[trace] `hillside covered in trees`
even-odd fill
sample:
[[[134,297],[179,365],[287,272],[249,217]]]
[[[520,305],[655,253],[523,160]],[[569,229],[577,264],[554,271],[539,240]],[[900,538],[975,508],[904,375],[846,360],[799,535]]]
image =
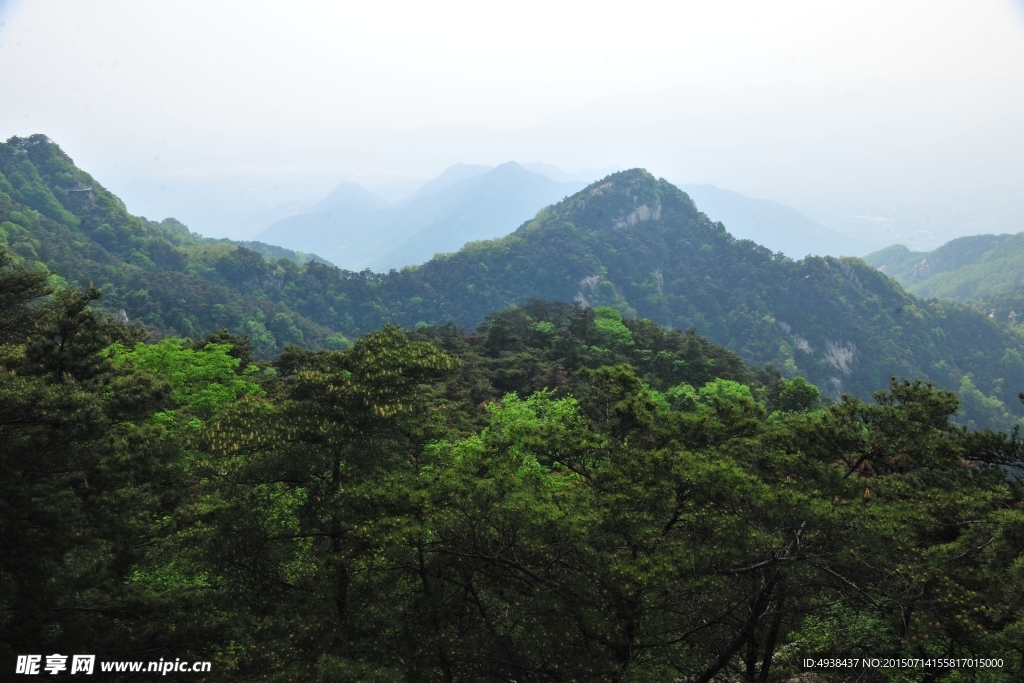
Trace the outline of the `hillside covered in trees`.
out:
[[[897,280],[911,293],[924,298],[938,297],[960,301],[978,301],[983,303],[990,297],[1005,296],[1024,287],[1024,233],[1017,234],[977,235],[955,239],[930,252],[911,251],[903,245],[894,245],[866,256],[865,261]],[[1010,311],[999,309],[1000,318],[1005,318]]]
[[[713,223],[677,188],[639,169],[617,173],[544,210],[506,238],[470,244],[418,266],[385,273],[343,271],[312,260],[302,265],[289,258],[268,259],[250,249],[203,240],[172,219],[157,223],[129,215],[122,204],[42,135],[0,144],[0,238],[14,257],[49,269],[66,282],[86,288],[90,282],[103,291],[106,311],[125,310],[128,319],[156,335],[200,338],[223,328],[249,337],[258,358],[273,358],[289,343],[340,350],[362,334],[392,322],[411,328],[451,323],[470,330],[492,312],[536,298],[612,307],[627,317],[643,317],[668,328],[695,329],[755,366],[773,365],[789,378],[802,375],[835,401],[848,392],[863,398],[887,386],[890,376],[928,379],[960,393],[966,423],[1008,429],[1023,415],[1016,395],[1024,386],[1024,339],[1020,327],[954,302],[918,299],[859,259],[809,258],[797,262],[748,241],[735,240],[721,223]]]
[[[24,653],[95,653],[99,661],[209,661],[212,670],[166,680],[215,681],[615,681],[792,680],[808,657],[890,657],[934,660],[928,667],[829,671],[829,680],[1019,680],[1024,668],[1024,447],[1016,433],[980,432],[953,424],[957,396],[914,381],[893,381],[866,402],[849,396],[833,404],[805,381],[755,366],[697,334],[622,315],[616,308],[535,301],[493,314],[468,335],[453,325],[371,331],[342,351],[288,347],[272,361],[257,361],[249,339],[222,331],[200,339],[142,340],[143,331],[97,313],[98,291],[48,287],[46,272],[0,255],[0,636],[0,659],[7,666]],[[950,667],[947,658],[983,658],[971,667]],[[106,674],[109,680],[139,680],[138,674]]]

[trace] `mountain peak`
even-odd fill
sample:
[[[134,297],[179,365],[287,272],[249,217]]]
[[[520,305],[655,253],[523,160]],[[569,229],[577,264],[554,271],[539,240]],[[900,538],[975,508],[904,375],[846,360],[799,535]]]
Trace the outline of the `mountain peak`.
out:
[[[329,194],[314,207],[313,211],[318,211],[344,207],[357,208],[363,210],[373,210],[388,207],[388,202],[374,194],[361,185],[353,182],[341,182]]]
[[[688,210],[695,211],[685,194],[666,182],[657,179],[645,169],[635,168],[612,174],[591,184],[582,190],[564,200],[555,207],[555,214],[566,220],[582,223],[597,227],[609,227],[613,229],[624,229],[646,222],[660,220],[666,198],[674,202],[683,202]]]
[[[634,204],[643,200],[660,200],[662,189],[658,180],[650,173],[642,168],[634,168],[611,174],[600,180],[593,182],[570,199],[586,200],[600,202],[616,201],[620,198],[625,198]]]
[[[418,190],[403,201],[407,203],[411,203],[430,195],[434,194],[492,170],[493,167],[483,165],[467,164],[459,162],[445,169],[440,175],[424,184]]]

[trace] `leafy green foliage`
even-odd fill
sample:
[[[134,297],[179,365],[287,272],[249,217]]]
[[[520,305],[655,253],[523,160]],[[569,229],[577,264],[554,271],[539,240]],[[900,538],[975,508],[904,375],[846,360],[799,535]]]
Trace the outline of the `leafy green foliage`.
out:
[[[534,300],[523,307],[492,315],[472,334],[461,336],[452,325],[441,328],[425,327],[409,333],[411,339],[432,341],[461,359],[460,370],[445,382],[444,396],[457,411],[452,418],[460,421],[472,417],[472,428],[482,426],[486,413],[481,408],[513,392],[524,398],[539,389],[578,393],[584,390],[582,370],[615,365],[629,365],[655,393],[668,389],[674,384],[689,382],[699,387],[718,377],[756,386],[770,403],[775,401],[782,380],[774,369],[754,371],[746,367],[737,355],[700,337],[695,330],[669,332],[649,321],[624,318],[616,311],[604,312],[620,339],[628,339],[631,344],[609,344],[607,318],[598,318],[598,311]]]
[[[121,590],[120,580],[151,537],[149,520],[174,506],[175,474],[167,469],[168,456],[176,450],[162,439],[159,430],[146,424],[150,415],[168,406],[169,388],[157,378],[122,371],[98,353],[113,342],[134,343],[138,332],[97,316],[88,306],[95,293],[64,289],[40,300],[39,271],[0,266],[0,285],[29,282],[35,285],[3,290],[18,325],[0,347],[0,540],[0,631],[0,655],[6,661],[42,646],[86,652],[97,632],[105,633],[103,644],[152,642],[153,632],[136,624],[149,619],[159,629],[153,606]]]
[[[817,388],[805,381],[801,376],[785,382],[779,393],[779,408],[784,411],[803,411],[811,409],[817,406],[820,400],[820,393]]]
[[[635,344],[631,333],[622,322],[623,316],[616,309],[609,307],[596,307],[595,312],[595,326],[601,335],[606,339],[606,343],[613,347],[627,347]]]
[[[33,313],[33,305],[42,297],[50,293],[51,289],[47,285],[47,271],[20,268],[15,270],[9,267],[12,260],[5,250],[0,249],[0,343],[8,344],[21,342],[32,333],[35,320]]]
[[[255,365],[249,365],[243,372],[238,372],[241,359],[230,357],[231,346],[227,344],[207,343],[199,351],[184,347],[180,339],[171,338],[152,345],[140,343],[130,350],[120,344],[114,344],[109,350],[110,357],[115,364],[129,363],[137,369],[147,371],[163,378],[173,387],[175,397],[180,405],[202,415],[208,415],[243,396],[256,396],[263,393],[259,386],[248,378],[259,370]]]

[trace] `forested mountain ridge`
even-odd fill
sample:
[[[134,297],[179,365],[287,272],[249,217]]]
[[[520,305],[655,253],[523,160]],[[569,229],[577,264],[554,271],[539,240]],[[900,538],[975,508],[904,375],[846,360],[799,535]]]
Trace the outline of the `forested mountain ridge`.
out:
[[[756,365],[773,364],[789,377],[805,376],[835,400],[845,391],[864,397],[886,385],[890,375],[925,378],[961,392],[967,421],[1008,429],[1021,409],[1015,395],[1024,387],[1024,343],[1019,329],[952,302],[921,301],[859,259],[809,258],[797,262],[750,242],[733,238],[721,223],[713,223],[677,188],[639,169],[617,173],[548,208],[506,238],[470,244],[418,266],[382,274],[346,271],[313,262],[300,266],[290,260],[267,261],[251,250],[203,243],[174,220],[158,224],[130,216],[119,201],[77,168],[51,141],[39,136],[9,141],[0,151],[0,170],[7,178],[0,190],[0,224],[12,252],[84,286],[90,279],[104,290],[106,306],[125,309],[130,320],[141,320],[157,333],[198,337],[222,327],[250,336],[259,356],[275,356],[287,342],[342,347],[352,338],[390,322],[412,327],[449,323],[472,329],[490,313],[534,298],[610,306],[668,327],[694,328]]]
[[[257,280],[278,278],[282,272],[299,271],[299,262],[312,257],[269,245],[251,244],[257,250],[286,257],[268,261],[258,253],[226,241],[203,239],[172,218],[157,223],[129,214],[122,202],[88,174],[77,168],[69,157],[43,135],[11,139],[0,145],[0,246],[6,246],[12,257],[53,271],[59,279],[85,287],[91,282],[103,291],[102,307],[111,312],[124,308],[130,320],[157,335],[202,336],[222,327],[250,335],[262,355],[277,353],[284,343],[302,341],[315,345],[329,344],[333,331],[262,295]]]
[[[925,298],[938,297],[964,302],[1005,295],[1024,286],[1024,233],[995,235],[989,234],[964,237],[952,240],[930,252],[915,252],[902,245],[894,245],[866,256],[865,261],[899,281],[909,292]],[[1005,318],[1009,311],[1000,311]]]
[[[686,194],[642,170],[618,173],[547,209],[506,238],[467,245],[457,253],[440,256],[421,266],[384,275],[350,274],[313,268],[327,300],[362,302],[360,309],[348,305],[355,328],[366,330],[391,320],[409,326],[450,321],[469,328],[490,312],[529,298],[576,301],[584,305],[609,305],[669,327],[695,327],[757,365],[774,364],[789,376],[804,375],[835,399],[845,390],[864,396],[886,383],[890,375],[929,378],[964,395],[968,413],[983,423],[1000,423],[1007,429],[1019,407],[1015,397],[1024,382],[1020,331],[988,319],[977,310],[947,302],[924,302],[904,292],[897,283],[856,259],[815,258],[793,261],[748,241],[737,240],[700,213]]]

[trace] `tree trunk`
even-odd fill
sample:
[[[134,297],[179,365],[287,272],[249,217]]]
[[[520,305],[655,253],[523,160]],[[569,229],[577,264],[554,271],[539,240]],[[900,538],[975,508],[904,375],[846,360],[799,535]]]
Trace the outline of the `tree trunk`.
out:
[[[767,683],[771,667],[774,652],[784,612],[783,605],[784,607],[785,596],[780,596],[776,602],[775,611],[769,632],[766,638],[759,679],[759,683]]]
[[[339,624],[344,627],[347,614],[347,592],[349,588],[350,580],[346,563],[342,560],[338,560],[336,567],[336,588],[335,601],[338,614]],[[341,521],[338,515],[336,506],[332,512],[331,531],[331,539],[332,553],[337,557],[341,551]],[[334,459],[332,470],[332,496],[328,496],[328,500],[333,499],[333,494],[337,492],[341,485],[341,457],[337,454]]]
[[[697,677],[695,683],[708,683],[735,655],[747,642],[753,638],[758,622],[770,603],[775,587],[782,576],[777,571],[768,582],[759,591],[751,607],[750,613],[740,632],[714,662]]]

